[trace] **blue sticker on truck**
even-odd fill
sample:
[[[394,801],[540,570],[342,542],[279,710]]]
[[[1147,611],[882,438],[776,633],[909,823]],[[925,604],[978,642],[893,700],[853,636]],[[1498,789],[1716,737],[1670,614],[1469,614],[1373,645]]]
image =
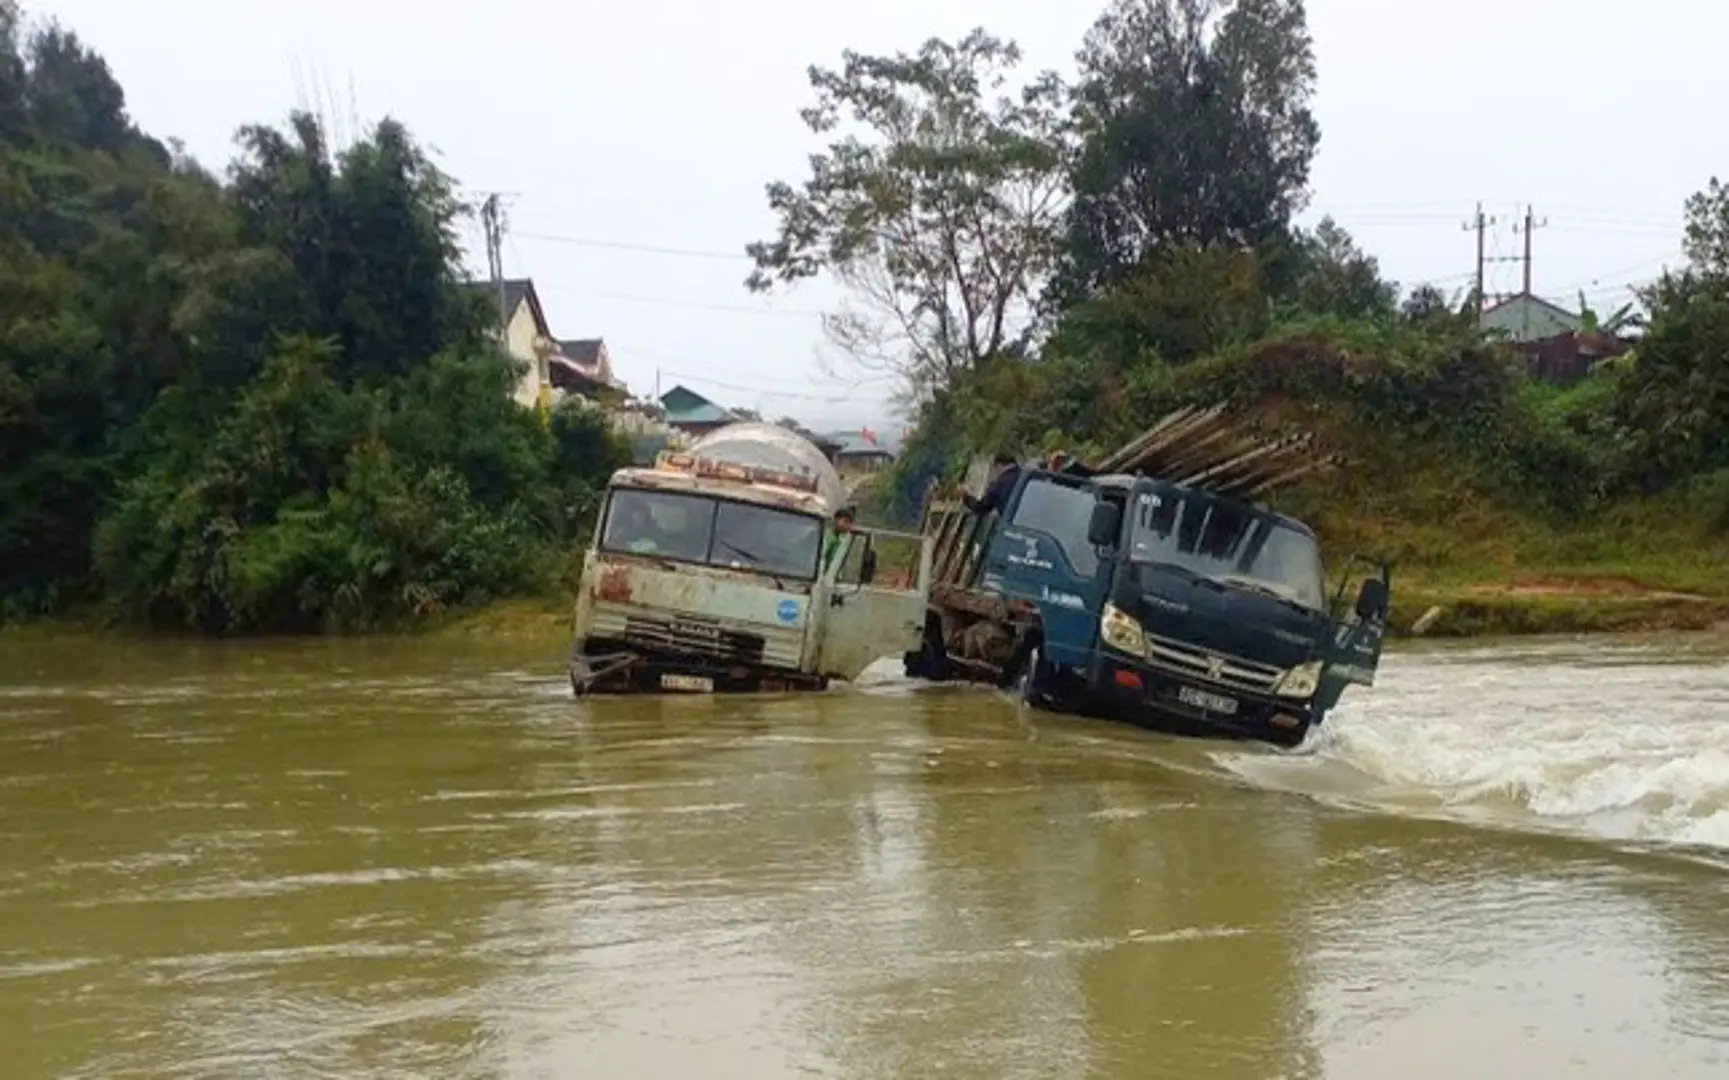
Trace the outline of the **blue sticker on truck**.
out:
[[[796,621],[799,614],[799,605],[795,600],[787,599],[781,601],[777,609],[777,616],[781,621],[789,623]]]

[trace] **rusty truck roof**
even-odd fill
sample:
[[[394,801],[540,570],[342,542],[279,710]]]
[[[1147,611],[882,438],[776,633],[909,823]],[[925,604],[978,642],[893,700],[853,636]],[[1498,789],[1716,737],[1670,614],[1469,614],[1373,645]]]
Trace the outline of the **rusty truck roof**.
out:
[[[620,470],[613,475],[610,486],[712,496],[827,517],[831,509],[827,500],[815,492],[761,482],[703,475],[652,467],[639,467]]]

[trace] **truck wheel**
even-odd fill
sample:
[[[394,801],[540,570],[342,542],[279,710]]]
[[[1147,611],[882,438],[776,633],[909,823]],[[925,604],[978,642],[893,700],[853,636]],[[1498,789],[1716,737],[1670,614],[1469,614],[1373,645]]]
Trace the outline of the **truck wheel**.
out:
[[[905,674],[909,678],[916,678],[939,682],[948,679],[949,667],[945,645],[942,640],[940,625],[928,621],[919,647],[916,651],[906,654],[903,661]]]

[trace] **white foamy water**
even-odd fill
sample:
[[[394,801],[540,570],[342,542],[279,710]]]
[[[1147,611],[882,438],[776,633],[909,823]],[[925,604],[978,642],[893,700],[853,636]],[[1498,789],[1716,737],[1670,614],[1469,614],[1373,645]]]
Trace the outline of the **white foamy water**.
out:
[[[1353,690],[1311,745],[1291,755],[1231,749],[1209,755],[1221,766],[1251,783],[1343,802],[1622,840],[1729,848],[1729,643],[1703,639],[1632,645],[1553,643],[1492,648],[1446,649],[1391,656],[1384,662],[1378,687]]]

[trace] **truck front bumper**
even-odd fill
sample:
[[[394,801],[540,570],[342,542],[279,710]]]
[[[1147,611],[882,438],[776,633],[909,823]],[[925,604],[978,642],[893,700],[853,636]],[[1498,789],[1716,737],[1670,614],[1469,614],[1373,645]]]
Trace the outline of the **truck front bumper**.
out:
[[[730,662],[704,656],[652,649],[610,641],[581,642],[573,651],[569,667],[571,687],[575,696],[656,693],[739,693],[825,690],[828,680],[816,675],[757,664]]]
[[[1097,658],[1086,682],[1096,710],[1111,718],[1170,733],[1257,740],[1284,747],[1298,746],[1322,717],[1306,702],[1281,699],[1187,679],[1122,654],[1105,652]]]

